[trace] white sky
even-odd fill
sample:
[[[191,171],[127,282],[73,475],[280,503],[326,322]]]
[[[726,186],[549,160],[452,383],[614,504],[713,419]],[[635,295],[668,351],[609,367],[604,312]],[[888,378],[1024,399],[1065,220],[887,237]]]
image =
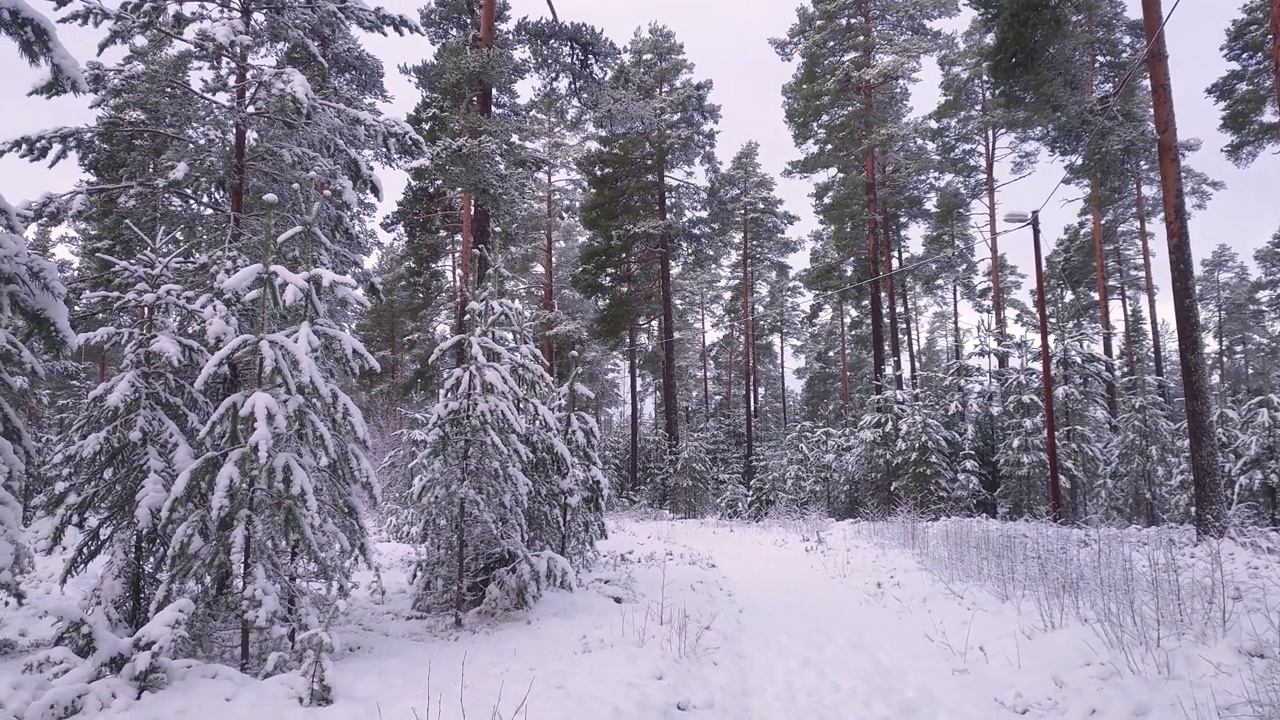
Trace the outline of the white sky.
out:
[[[792,70],[775,56],[766,39],[784,34],[794,16],[794,0],[554,0],[561,19],[594,23],[622,45],[636,27],[655,20],[670,26],[683,41],[699,76],[714,80],[713,100],[722,106],[718,153],[726,161],[744,142],[753,139],[761,143],[761,162],[776,174],[797,154],[782,115],[780,89]],[[1280,227],[1280,200],[1275,179],[1280,177],[1280,160],[1273,154],[1262,157],[1251,167],[1240,171],[1222,157],[1217,110],[1202,92],[1226,67],[1218,52],[1227,25],[1239,8],[1233,0],[1184,0],[1167,26],[1180,137],[1201,137],[1206,145],[1191,164],[1228,185],[1191,224],[1192,245],[1198,259],[1223,242],[1247,257]],[[83,122],[91,116],[85,98],[51,100],[24,97],[37,74],[27,69],[12,48],[0,47],[0,138],[53,126]],[[4,157],[0,162],[0,193],[12,203],[71,186],[79,173],[72,162],[52,170]],[[390,111],[401,116],[415,105],[412,88],[395,67],[427,57],[431,50],[423,38],[370,38],[370,48],[386,62],[389,88],[395,97]],[[1061,176],[1061,167],[1042,162],[1034,176],[1004,190],[1000,198],[1000,212],[1038,208]],[[1076,206],[1061,203],[1079,193],[1064,186],[1041,214],[1046,241],[1052,243],[1062,227],[1075,220]],[[791,209],[804,219],[796,233],[806,234],[814,225],[806,181],[779,178],[779,190]],[[1003,236],[1001,248],[1030,277],[1032,260],[1029,231]],[[63,28],[64,42],[82,62],[92,57],[96,38],[93,30]],[[915,107],[926,111],[936,102],[936,72],[928,67],[915,91]],[[1162,289],[1162,319],[1172,320],[1167,299],[1168,267],[1162,251],[1155,262],[1156,280]],[[405,181],[402,173],[383,172],[387,210],[393,206]],[[516,16],[546,14],[545,0],[511,0]],[[388,0],[387,9],[414,15],[420,0]],[[1153,249],[1163,250],[1163,228],[1155,225]],[[1133,17],[1140,15],[1139,0],[1127,0]],[[50,13],[51,3],[37,3],[42,10]]]

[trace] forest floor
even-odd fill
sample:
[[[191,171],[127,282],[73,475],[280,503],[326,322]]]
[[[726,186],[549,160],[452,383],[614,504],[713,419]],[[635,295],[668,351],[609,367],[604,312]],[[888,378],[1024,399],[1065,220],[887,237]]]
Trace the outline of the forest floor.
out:
[[[444,619],[422,618],[409,610],[410,548],[385,542],[379,548],[387,596],[359,591],[336,634],[341,644],[333,669],[336,703],[324,709],[301,708],[288,676],[259,682],[217,665],[192,669],[168,688],[118,709],[118,716],[139,720],[262,718],[277,720],[615,719],[704,718],[743,720],[1075,718],[1247,718],[1249,654],[1262,658],[1276,648],[1250,648],[1228,636],[1163,649],[1155,666],[1137,660],[1132,648],[1109,649],[1106,626],[1046,617],[1045,605],[1021,590],[1022,601],[998,599],[998,593],[924,568],[934,556],[911,553],[901,538],[919,539],[918,531],[900,525],[869,532],[866,525],[797,520],[756,525],[715,522],[646,521],[614,517],[599,567],[584,576],[577,592],[553,592],[527,613],[455,632]],[[0,702],[20,669],[20,654],[0,655]],[[0,639],[13,635],[21,617],[0,614]],[[26,627],[22,644],[35,645],[46,628]],[[52,579],[57,570],[50,560],[37,574]]]

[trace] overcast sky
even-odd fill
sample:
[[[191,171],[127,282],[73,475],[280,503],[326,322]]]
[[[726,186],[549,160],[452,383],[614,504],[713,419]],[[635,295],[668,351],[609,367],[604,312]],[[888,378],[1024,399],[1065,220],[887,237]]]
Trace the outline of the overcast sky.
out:
[[[758,140],[764,167],[780,174],[787,162],[798,155],[782,116],[780,89],[792,71],[773,52],[766,40],[786,33],[798,2],[786,0],[554,0],[561,18],[596,24],[622,45],[637,27],[655,20],[671,27],[683,41],[699,76],[714,80],[713,100],[722,106],[718,153],[726,161],[745,141]],[[1267,154],[1246,170],[1234,168],[1222,155],[1217,111],[1202,91],[1225,70],[1218,48],[1239,3],[1233,0],[1183,0],[1167,27],[1180,136],[1203,138],[1206,147],[1191,160],[1194,166],[1227,185],[1206,210],[1193,218],[1190,235],[1197,260],[1221,242],[1248,256],[1280,227],[1280,158]],[[88,119],[90,115],[85,99],[44,100],[24,97],[37,75],[25,68],[12,47],[0,49],[0,138]],[[78,172],[70,162],[54,170],[0,158],[0,193],[12,203],[73,185]],[[396,96],[390,111],[403,116],[415,103],[410,84],[394,70],[399,64],[417,62],[431,52],[423,38],[372,38],[370,47],[387,64],[389,89]],[[1042,162],[1034,176],[1006,189],[1000,197],[1001,212],[1039,207],[1061,176],[1060,166]],[[1041,215],[1046,241],[1052,242],[1062,227],[1075,220],[1076,206],[1061,203],[1079,193],[1062,187]],[[806,181],[779,179],[782,197],[804,220],[796,233],[807,233],[814,225]],[[1030,276],[1032,259],[1029,232],[1002,237],[1002,250]],[[64,42],[82,62],[92,56],[96,37],[92,30],[64,28]],[[1164,304],[1162,319],[1171,320],[1167,302],[1168,266],[1164,254],[1163,228],[1156,226],[1154,249],[1160,250],[1155,266]],[[915,107],[926,111],[936,102],[936,74],[930,66],[913,92]],[[384,177],[388,210],[398,197],[404,181],[401,173],[385,172]],[[511,0],[516,15],[546,14],[545,0]],[[413,15],[419,0],[389,0],[387,8]],[[1139,0],[1127,0],[1133,16],[1140,15]],[[48,13],[50,3],[33,2]]]

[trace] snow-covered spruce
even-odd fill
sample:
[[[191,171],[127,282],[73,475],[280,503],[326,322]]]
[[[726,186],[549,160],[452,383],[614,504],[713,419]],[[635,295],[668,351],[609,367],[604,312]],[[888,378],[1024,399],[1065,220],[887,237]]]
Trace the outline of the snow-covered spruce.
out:
[[[456,624],[461,625],[464,613],[478,607],[495,611],[529,606],[547,585],[572,584],[572,567],[552,548],[578,546],[579,540],[561,534],[563,508],[580,492],[565,485],[575,481],[573,454],[566,445],[549,402],[556,390],[533,339],[534,323],[520,303],[501,297],[490,282],[467,305],[467,331],[442,343],[433,354],[432,363],[451,362],[435,404],[412,418],[414,426],[404,433],[411,457],[413,515],[411,534],[424,553],[416,571],[416,605],[424,611],[452,608]],[[583,529],[595,533],[597,525]]]
[[[175,660],[186,638],[186,627],[195,607],[190,600],[180,599],[153,614],[146,624],[124,637],[119,636],[102,615],[81,612],[67,607],[53,610],[61,628],[53,648],[39,652],[27,660],[24,667],[26,678],[7,699],[14,716],[27,720],[58,720],[124,708],[144,695],[164,688],[180,669]]]
[[[73,418],[53,462],[62,474],[49,499],[49,511],[55,519],[51,544],[60,545],[74,527],[76,539],[62,574],[63,583],[86,570],[97,558],[107,557],[93,593],[85,598],[84,612],[98,617],[113,631],[131,634],[150,622],[163,559],[169,541],[159,516],[178,475],[189,467],[199,448],[196,438],[209,413],[209,400],[192,386],[191,368],[203,366],[208,354],[195,336],[201,322],[198,298],[179,279],[193,265],[178,234],[159,231],[153,239],[133,228],[148,247],[137,258],[99,257],[110,269],[97,290],[83,296],[79,310],[115,323],[81,335],[78,341],[119,358],[115,373],[92,390]]]
[[[315,227],[307,224],[273,236],[269,212],[260,261],[221,281],[222,312],[207,312],[209,339],[219,345],[194,382],[198,390],[224,393],[199,436],[210,448],[180,475],[163,508],[163,517],[176,526],[166,559],[167,575],[158,602],[186,596],[196,599],[203,631],[228,632],[223,620],[230,622],[241,670],[269,673],[286,669],[316,650],[298,645],[299,636],[320,626],[326,609],[350,591],[353,564],[371,563],[363,500],[376,492],[374,471],[366,456],[369,437],[360,411],[342,387],[343,381],[378,364],[333,317],[364,302],[353,280],[320,267],[297,272],[273,263],[277,256],[314,257]],[[252,326],[241,330],[233,320],[251,316]],[[320,208],[317,202],[306,217],[314,220]],[[270,207],[277,199],[269,194],[263,201]]]
[[[65,302],[66,292],[52,263],[30,252],[22,235],[24,228],[18,211],[0,198],[0,598],[7,594],[21,600],[18,577],[29,563],[30,557],[21,537],[24,487],[36,450],[27,428],[25,407],[34,383],[44,375],[44,361],[49,355],[74,347],[76,338],[70,327]]]

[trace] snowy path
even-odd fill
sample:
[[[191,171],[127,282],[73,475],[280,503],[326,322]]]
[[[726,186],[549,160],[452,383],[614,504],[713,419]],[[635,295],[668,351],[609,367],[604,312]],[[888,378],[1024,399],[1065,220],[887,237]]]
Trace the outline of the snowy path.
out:
[[[837,565],[822,562],[822,554],[803,552],[799,542],[759,534],[702,532],[685,539],[707,550],[724,574],[740,613],[740,637],[726,661],[728,676],[738,678],[742,685],[725,687],[734,696],[724,717],[758,718],[867,719],[969,720],[1015,716],[965,677],[963,668],[952,663],[948,650],[926,638],[930,620],[921,612],[896,614],[880,592],[894,570],[877,567],[877,558],[859,554],[836,555]]]
[[[615,517],[599,568],[583,576],[584,587],[573,593],[550,593],[531,612],[453,633],[440,618],[424,618],[411,610],[408,576],[413,550],[389,542],[378,547],[388,596],[359,594],[335,631],[344,648],[334,662],[335,705],[325,708],[301,708],[290,675],[259,681],[218,666],[195,667],[163,691],[98,715],[139,720],[224,720],[228,717],[269,717],[275,720],[460,720],[479,717],[512,720],[995,720],[1020,717],[1054,720],[1155,720],[1184,717],[1173,681],[1141,679],[1121,672],[1123,659],[1098,654],[1096,638],[1081,626],[1037,632],[1035,618],[970,587],[945,588],[901,553],[881,550],[856,539],[847,526],[827,526],[817,544],[813,527],[702,522],[638,522]],[[0,719],[5,718],[5,691],[20,669],[18,654],[0,655]],[[17,616],[0,613],[0,637],[28,642],[18,629],[48,633]],[[39,574],[54,595],[58,567],[46,560]]]

